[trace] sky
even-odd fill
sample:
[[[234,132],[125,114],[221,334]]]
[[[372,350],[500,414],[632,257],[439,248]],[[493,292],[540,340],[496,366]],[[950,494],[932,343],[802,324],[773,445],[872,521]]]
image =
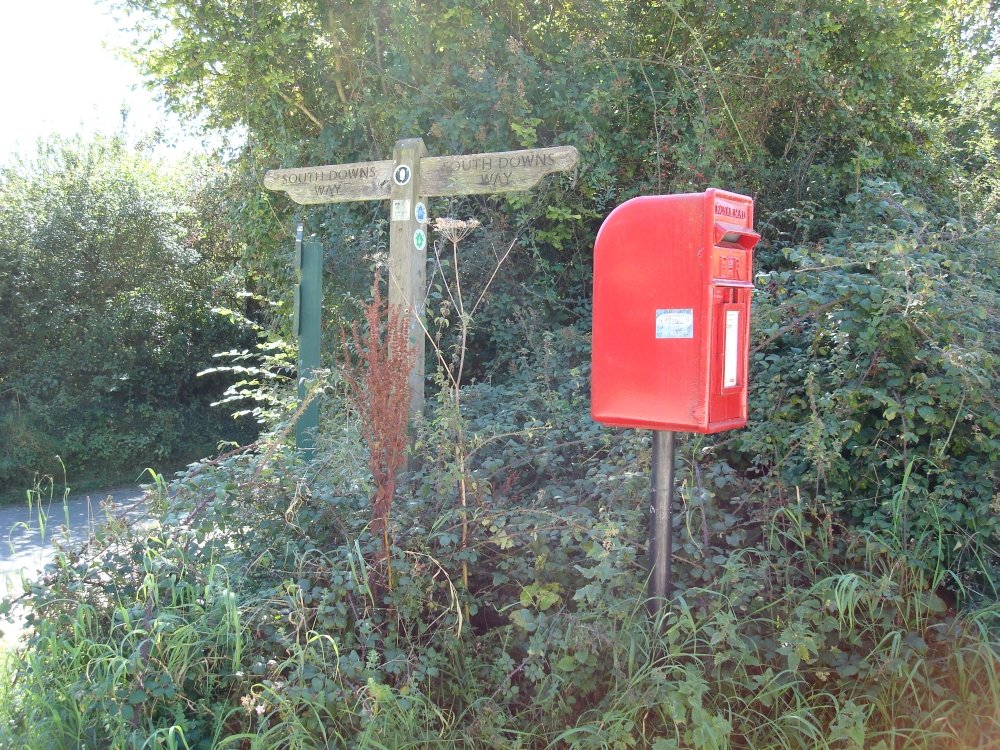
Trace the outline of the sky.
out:
[[[32,153],[37,138],[53,133],[64,135],[119,132],[122,127],[122,108],[129,110],[127,133],[133,141],[159,127],[179,141],[179,151],[196,147],[196,140],[185,136],[176,118],[166,115],[150,92],[143,87],[141,77],[131,64],[117,57],[114,48],[128,45],[131,37],[120,31],[107,2],[91,0],[0,0],[0,164],[9,162],[14,153]]]

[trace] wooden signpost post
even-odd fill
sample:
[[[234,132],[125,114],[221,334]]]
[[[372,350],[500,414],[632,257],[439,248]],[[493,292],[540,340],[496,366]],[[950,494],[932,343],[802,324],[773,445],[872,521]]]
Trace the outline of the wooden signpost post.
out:
[[[265,173],[264,186],[271,190],[286,192],[293,201],[304,205],[373,200],[390,200],[390,256],[389,305],[411,315],[410,340],[417,354],[409,378],[411,415],[422,413],[424,372],[423,320],[429,219],[426,202],[429,197],[467,195],[529,190],[548,174],[572,170],[579,162],[579,153],[572,145],[513,151],[437,157],[428,156],[422,139],[401,139],[395,144],[392,160],[274,170]],[[300,347],[308,343],[300,339]]]

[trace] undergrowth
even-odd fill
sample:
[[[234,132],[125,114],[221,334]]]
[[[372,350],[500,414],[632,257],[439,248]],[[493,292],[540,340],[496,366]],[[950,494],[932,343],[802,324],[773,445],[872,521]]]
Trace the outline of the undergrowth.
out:
[[[148,498],[153,524],[108,523],[83,548],[66,548],[16,605],[31,627],[8,667],[11,677],[0,704],[0,748],[208,748],[258,750],[273,748],[684,749],[966,750],[1000,745],[1000,526],[996,511],[996,463],[994,287],[964,278],[949,290],[924,279],[954,273],[953,256],[987,274],[988,237],[933,230],[883,184],[876,216],[851,216],[828,243],[842,254],[839,267],[818,248],[784,248],[759,280],[752,401],[758,413],[747,430],[711,438],[683,436],[676,469],[679,500],[673,531],[675,597],[654,622],[644,607],[650,449],[647,435],[599,427],[589,419],[589,340],[584,326],[526,327],[525,342],[494,382],[464,383],[463,356],[475,324],[459,285],[459,252],[438,254],[430,289],[439,296],[427,338],[435,344],[438,392],[415,430],[410,467],[392,479],[371,471],[388,431],[358,416],[354,390],[334,371],[317,392],[326,419],[308,462],[288,445],[293,425],[279,422],[255,445],[190,467],[169,485],[160,480]],[[371,374],[373,345],[354,337],[358,381]],[[962,293],[983,303],[965,316],[952,295]],[[373,523],[373,495],[389,510]],[[830,260],[826,275],[800,274]]]
[[[933,528],[904,538],[896,526],[859,534],[836,515],[800,497],[747,501],[747,483],[696,441],[685,442],[678,471],[683,505],[674,527],[676,598],[660,620],[650,623],[643,605],[647,443],[639,434],[599,430],[586,419],[587,370],[580,332],[566,328],[545,338],[546,355],[566,365],[557,379],[526,366],[509,386],[468,385],[463,394],[468,503],[461,506],[445,439],[453,437],[452,410],[427,420],[419,438],[423,465],[399,477],[391,535],[391,585],[371,589],[370,566],[379,559],[385,537],[371,530],[371,485],[355,420],[336,386],[327,397],[328,424],[314,461],[306,464],[280,442],[192,467],[167,489],[162,484],[149,498],[157,525],[141,528],[112,523],[80,550],[64,550],[24,601],[32,629],[9,669],[13,678],[0,705],[0,748],[656,748],[986,748],[1000,741],[999,607],[995,602],[957,611],[948,571],[934,554]]]

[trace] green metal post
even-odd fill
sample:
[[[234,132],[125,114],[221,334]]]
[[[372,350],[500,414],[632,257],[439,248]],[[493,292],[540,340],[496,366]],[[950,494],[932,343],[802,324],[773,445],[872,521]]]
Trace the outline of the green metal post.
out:
[[[296,260],[298,281],[295,329],[298,337],[298,394],[300,402],[305,399],[315,372],[320,366],[323,252],[322,245],[316,241],[302,241],[302,225],[297,229],[296,246]],[[315,438],[319,423],[319,402],[314,400],[299,417],[295,429],[297,450],[307,455],[315,451]]]

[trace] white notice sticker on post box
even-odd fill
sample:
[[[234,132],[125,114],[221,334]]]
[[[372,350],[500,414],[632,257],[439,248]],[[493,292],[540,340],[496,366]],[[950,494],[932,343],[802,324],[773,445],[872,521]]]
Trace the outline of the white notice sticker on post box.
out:
[[[657,309],[656,317],[655,335],[657,339],[693,339],[693,309]]]
[[[740,314],[738,310],[726,310],[725,316],[724,359],[723,388],[737,387],[738,367],[739,320]]]

